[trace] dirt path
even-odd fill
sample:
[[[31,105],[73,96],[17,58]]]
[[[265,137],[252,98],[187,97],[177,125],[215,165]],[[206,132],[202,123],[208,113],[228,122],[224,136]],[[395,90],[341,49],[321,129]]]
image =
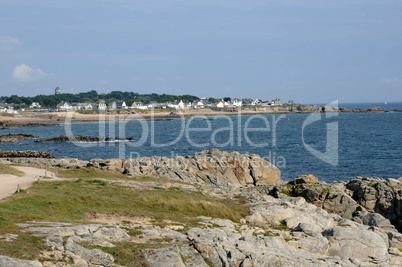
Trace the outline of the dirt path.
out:
[[[36,181],[41,177],[44,177],[46,170],[42,169],[35,168],[29,167],[13,167],[25,173],[25,175],[21,177],[8,174],[0,174],[0,200],[14,194],[17,189],[18,185],[19,185],[21,189],[26,189],[32,185]],[[56,175],[48,171],[47,174],[48,176],[53,177]]]

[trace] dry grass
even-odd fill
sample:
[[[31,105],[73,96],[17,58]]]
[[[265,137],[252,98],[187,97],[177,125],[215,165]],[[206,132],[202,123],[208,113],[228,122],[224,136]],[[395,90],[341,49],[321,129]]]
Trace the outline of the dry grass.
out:
[[[24,176],[25,174],[25,173],[11,166],[4,164],[0,164],[0,174],[10,174],[18,176]]]
[[[131,180],[141,182],[154,182],[158,183],[163,182],[173,183],[177,183],[185,185],[189,185],[191,184],[180,181],[168,179],[161,178],[145,177],[135,177],[116,172],[94,168],[69,169],[53,168],[52,171],[54,172],[58,171],[58,177],[63,178],[70,178],[91,179],[95,178],[110,179]]]
[[[68,169],[64,169],[58,168],[56,169],[51,170],[53,171],[57,171],[58,172],[57,176],[61,178],[79,178],[83,179],[88,178],[92,179],[94,178],[115,179],[119,178],[122,179],[127,179],[129,176],[120,173],[116,173],[109,171],[93,168]]]
[[[23,233],[14,224],[33,220],[38,221],[71,222],[76,223],[87,223],[88,214],[112,214],[130,217],[136,217],[140,216],[153,218],[157,224],[164,225],[164,220],[170,220],[189,225],[195,225],[199,221],[196,217],[200,215],[237,221],[249,212],[248,208],[231,200],[225,200],[210,198],[199,193],[185,192],[177,189],[137,190],[132,190],[110,184],[106,182],[94,179],[80,179],[76,181],[64,181],[36,183],[23,194],[17,194],[8,201],[0,204],[0,236],[9,233],[19,234],[19,239],[13,242],[1,242],[0,255],[29,259],[33,259],[43,247],[41,240]]]

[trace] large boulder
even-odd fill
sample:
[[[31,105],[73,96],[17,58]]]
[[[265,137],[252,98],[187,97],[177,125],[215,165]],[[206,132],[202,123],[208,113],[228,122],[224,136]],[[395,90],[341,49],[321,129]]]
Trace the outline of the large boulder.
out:
[[[350,258],[365,261],[372,261],[373,263],[380,264],[386,262],[388,259],[388,240],[382,236],[379,232],[375,231],[358,229],[347,228],[339,226],[325,230],[322,234],[329,238],[330,244],[328,251],[329,256],[338,256],[345,259],[349,259]]]
[[[266,184],[271,184],[280,182],[280,172],[277,167],[257,155],[253,154],[249,155],[236,152],[229,153],[220,151],[216,149],[212,149],[208,151],[203,151],[194,156],[182,157],[178,156],[172,159],[159,157],[131,159],[123,162],[122,167],[125,173],[140,176],[149,176],[179,180],[191,183],[206,183],[213,184],[220,187],[233,187],[252,186]]]
[[[402,184],[399,180],[393,179],[389,179],[385,180],[380,178],[357,177],[346,184],[346,188],[353,192],[353,199],[365,209],[370,212],[375,212],[380,214],[391,221],[391,223],[397,227],[399,231],[402,231],[402,201]]]

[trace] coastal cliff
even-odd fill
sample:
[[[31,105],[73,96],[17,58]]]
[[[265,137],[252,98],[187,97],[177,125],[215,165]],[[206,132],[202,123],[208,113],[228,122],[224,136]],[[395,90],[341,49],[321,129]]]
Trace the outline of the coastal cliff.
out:
[[[38,195],[55,214],[46,216],[49,221],[18,222],[16,226],[25,234],[38,236],[44,239],[43,248],[36,258],[22,261],[11,255],[0,256],[0,264],[26,264],[21,266],[123,266],[351,266],[402,266],[402,235],[400,231],[401,213],[402,179],[389,179],[357,177],[348,182],[336,182],[329,184],[319,181],[314,175],[300,175],[290,182],[280,181],[280,172],[275,166],[255,155],[243,155],[236,152],[229,153],[213,149],[194,156],[178,157],[172,159],[156,157],[125,160],[118,159],[82,161],[76,159],[4,158],[0,162],[51,168],[59,172],[58,177],[49,177],[39,184],[34,185],[29,195]],[[0,242],[17,242],[15,236],[4,234]],[[65,173],[74,178],[62,178]],[[73,215],[75,221],[65,221]],[[78,223],[83,219],[91,224]],[[70,216],[63,215],[71,209]]]

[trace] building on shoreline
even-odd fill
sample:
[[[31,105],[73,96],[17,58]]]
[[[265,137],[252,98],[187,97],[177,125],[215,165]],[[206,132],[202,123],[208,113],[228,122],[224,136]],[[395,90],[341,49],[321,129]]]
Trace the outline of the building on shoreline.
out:
[[[126,105],[125,101],[116,101],[114,102],[113,102],[110,109],[113,110],[120,109],[118,110],[124,109],[128,109],[127,105]]]
[[[270,104],[272,106],[276,106],[283,105],[282,101],[278,98],[276,98],[276,99],[271,101]]]
[[[41,106],[39,102],[32,102],[32,104],[30,106],[31,110],[33,108],[41,108]]]
[[[95,105],[95,109],[100,110],[106,110],[107,109],[107,105],[103,102],[101,102]]]
[[[73,110],[92,110],[93,108],[91,104],[89,103],[72,103],[71,105]]]
[[[57,105],[57,109],[60,111],[69,111],[73,109],[71,105],[67,102],[61,102]]]

